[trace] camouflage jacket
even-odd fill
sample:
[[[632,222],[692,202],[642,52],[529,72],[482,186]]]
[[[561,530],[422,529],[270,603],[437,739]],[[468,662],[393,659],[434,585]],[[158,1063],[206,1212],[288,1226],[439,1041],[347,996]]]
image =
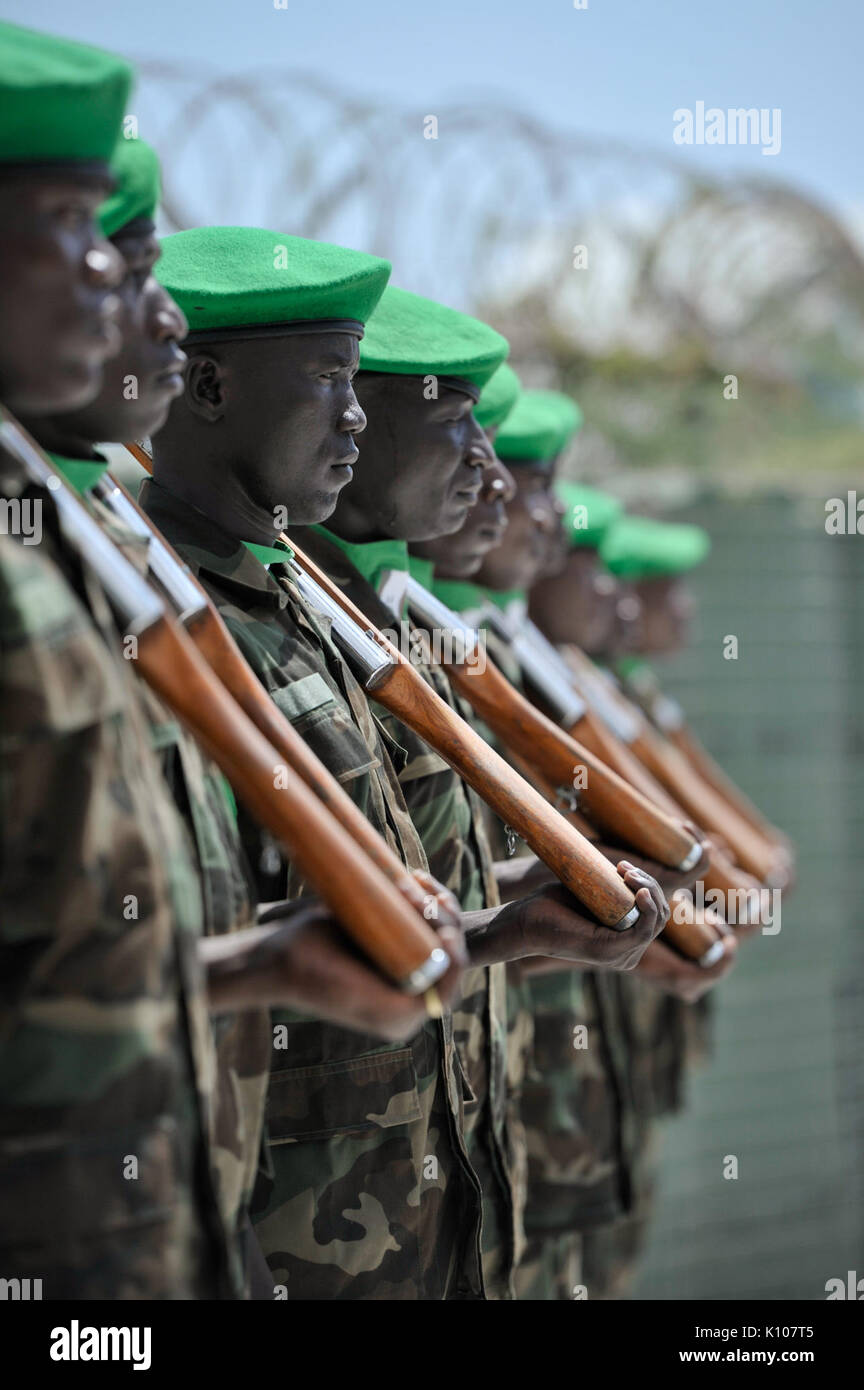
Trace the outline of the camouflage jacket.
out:
[[[257,1235],[271,1268],[278,1298],[427,1299],[484,1297],[479,1256],[480,1192],[462,1137],[463,1084],[454,1045],[452,1017],[429,1023],[406,1045],[393,1045],[291,1013],[274,1014],[272,1066],[267,1108],[270,1175],[259,1185],[253,1212]],[[304,738],[410,869],[426,867],[426,858],[406,808],[393,763],[406,756],[375,719],[364,694],[330,640],[327,620],[307,608],[285,570],[275,565],[270,571],[244,546],[158,484],[148,482],[141,503],[205,585],[256,674]],[[305,887],[299,877],[240,811],[240,825],[264,894],[295,895]]]
[[[522,976],[517,966],[510,970],[510,1012],[517,1017],[527,1011],[533,1016],[533,1029],[514,1028],[511,1047],[511,1067],[517,1087],[527,1160],[526,1234],[529,1238],[608,1223],[630,1208],[637,1135],[631,1083],[627,1031],[621,1007],[618,976],[610,972],[563,971],[547,975]],[[517,687],[522,689],[521,672],[507,643],[491,627],[484,628],[488,655]],[[483,594],[478,590],[478,609],[469,609],[470,622],[482,621]],[[504,845],[503,827],[499,825],[493,841]],[[503,757],[508,752],[496,744]]]
[[[196,942],[202,925],[200,887],[189,843],[153,753],[134,662],[126,661],[104,592],[94,574],[60,535],[51,494],[29,489],[26,496],[41,505],[43,540],[32,546],[0,534],[0,937],[2,1008],[0,1015],[0,1240],[4,1277],[41,1278],[43,1298],[134,1299],[234,1297],[231,1246],[213,1187],[209,1135],[214,1062]],[[3,496],[14,497],[26,488],[19,471],[0,457]]]
[[[518,1238],[517,1217],[507,1156],[506,997],[506,968],[499,966],[466,971],[453,1022],[465,1087],[464,1131],[471,1161],[483,1187],[483,1258],[487,1287],[493,1298],[511,1297],[510,1280]],[[499,904],[481,801],[474,792],[424,740],[383,707],[375,705],[377,715],[394,740],[407,752],[398,776],[412,820],[421,837],[432,874],[455,894],[465,912]],[[387,630],[410,651],[412,665],[445,702],[465,717],[468,709],[454,696],[444,670],[425,661],[422,637],[409,622],[399,631],[400,618],[359,571],[351,557],[371,547],[342,548],[324,528],[297,529],[296,542],[378,628]]]

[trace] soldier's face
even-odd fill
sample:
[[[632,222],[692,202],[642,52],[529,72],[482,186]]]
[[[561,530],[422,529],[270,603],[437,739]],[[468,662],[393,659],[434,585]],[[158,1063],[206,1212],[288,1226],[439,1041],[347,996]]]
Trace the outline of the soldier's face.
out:
[[[617,596],[615,604],[615,617],[612,631],[602,652],[609,658],[635,654],[641,650],[642,636],[642,603],[635,586],[631,583],[624,583],[619,580],[617,584]]]
[[[537,578],[559,575],[565,568],[570,552],[564,521],[567,508],[554,491],[553,486],[554,475],[549,473],[546,477],[546,491],[549,503],[557,522],[552,526],[547,539],[546,555]]]
[[[196,413],[222,429],[222,447],[240,485],[255,508],[271,514],[282,508],[295,525],[319,523],[331,515],[342,489],[351,481],[359,451],[354,437],[365,429],[366,420],[352,386],[359,362],[359,341],[347,332],[313,332],[274,338],[248,338],[195,353],[186,372],[186,394],[194,397]]]
[[[549,491],[547,478],[543,472],[528,466],[511,464],[516,485],[515,496],[507,507],[508,525],[506,534],[501,544],[486,555],[477,573],[477,582],[495,590],[527,589],[532,586],[548,560],[550,540],[560,526],[560,519]]]
[[[70,434],[89,442],[137,440],[155,434],[165,421],[172,400],[182,392],[186,356],[179,346],[188,329],[184,315],[152,273],[161,251],[151,222],[142,220],[124,227],[111,241],[123,257],[125,276],[117,292],[121,305],[118,324],[122,339],[121,351],[106,366],[98,398],[82,410],[62,418]]]
[[[641,604],[640,652],[646,655],[671,654],[681,649],[688,639],[695,604],[692,594],[683,580],[677,577],[641,580],[635,587]]]
[[[344,503],[362,519],[365,528],[377,534],[413,542],[435,538],[459,530],[480,494],[484,468],[494,465],[494,452],[472,413],[474,401],[467,393],[439,384],[437,399],[425,399],[423,377],[360,373],[357,384],[358,396],[369,421],[355,481]]]
[[[502,543],[508,524],[507,505],[516,495],[515,478],[496,455],[493,463],[483,470],[480,498],[470,511],[462,527],[456,532],[431,540],[412,544],[412,553],[434,561],[437,577],[449,579],[466,579],[476,574],[486,555]],[[496,430],[488,429],[483,432],[493,448]]]
[[[531,591],[531,617],[554,644],[572,643],[590,654],[599,654],[609,650],[615,632],[618,583],[601,565],[597,551],[589,546],[569,551],[563,570],[552,577],[541,579]]]
[[[79,407],[93,398],[100,388],[103,363],[120,348],[120,337],[114,322],[119,307],[112,291],[122,278],[122,258],[99,233],[94,218],[111,185],[107,174],[60,170],[4,174],[0,179],[0,393],[10,409],[30,416]]]

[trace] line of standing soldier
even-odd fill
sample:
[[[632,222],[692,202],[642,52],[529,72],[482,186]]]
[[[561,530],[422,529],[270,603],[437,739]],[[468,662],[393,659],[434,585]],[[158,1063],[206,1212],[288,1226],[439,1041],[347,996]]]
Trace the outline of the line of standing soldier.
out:
[[[366,694],[332,635],[330,620],[301,596],[288,565],[293,539],[379,628],[410,625],[413,663],[448,705],[477,723],[433,658],[408,610],[409,580],[478,615],[498,612],[488,643],[518,688],[524,680],[512,638],[532,617],[554,642],[604,661],[660,650],[676,619],[680,574],[701,558],[701,532],[621,520],[611,498],[556,495],[553,466],[580,418],[565,397],[521,390],[500,335],[478,320],[389,285],[390,264],[373,256],[264,229],[204,227],[156,241],[159,163],[146,142],[119,134],[132,75],[124,61],[78,44],[0,25],[0,287],[2,291],[0,489],[7,523],[0,535],[2,873],[0,877],[0,1276],[42,1279],[44,1298],[474,1299],[616,1297],[626,1284],[650,1199],[655,1119],[675,1106],[700,1027],[695,1001],[733,965],[737,941],[719,925],[720,962],[704,969],[655,939],[670,914],[664,894],[693,882],[628,857],[618,870],[640,909],[630,933],[601,932],[531,854],[511,854],[510,835],[435,749]],[[103,583],[63,527],[55,489],[70,486],[116,548],[146,575],[148,545],[119,523],[106,502],[107,444],[149,439],[153,454],[139,503],[204,587],[266,692],[411,873],[429,885],[444,914],[439,936],[451,959],[438,1010],[398,990],[355,951],[277,842],[237,800],[222,773],[139,676]],[[11,443],[24,426],[50,465],[49,484],[36,485]]]

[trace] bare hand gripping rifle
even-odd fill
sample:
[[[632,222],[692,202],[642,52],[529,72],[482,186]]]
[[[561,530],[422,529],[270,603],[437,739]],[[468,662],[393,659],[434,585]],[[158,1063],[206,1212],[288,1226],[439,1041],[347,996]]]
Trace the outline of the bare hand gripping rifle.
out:
[[[213,673],[181,627],[169,615],[162,600],[104,532],[22,427],[4,412],[0,416],[0,445],[17,461],[33,484],[50,491],[63,533],[84,564],[94,572],[109,599],[123,633],[136,639],[138,672],[182,720],[228,778],[253,815],[283,844],[301,871],[365,953],[405,990],[416,994],[429,988],[448,968],[449,960],[431,929],[352,840],[345,838],[340,826],[245,714]]]

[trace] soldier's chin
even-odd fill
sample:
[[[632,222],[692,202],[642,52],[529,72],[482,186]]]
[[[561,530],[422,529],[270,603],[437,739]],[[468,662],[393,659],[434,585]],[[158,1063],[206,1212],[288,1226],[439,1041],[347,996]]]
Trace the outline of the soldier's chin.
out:
[[[332,515],[336,508],[341,488],[320,489],[315,493],[304,497],[293,504],[285,504],[285,509],[290,519],[289,525],[303,526],[323,523]]]
[[[475,551],[465,555],[452,557],[448,560],[448,569],[452,578],[459,579],[467,579],[477,574],[481,567],[487,551],[485,549],[481,551]]]
[[[24,380],[19,380],[5,397],[5,402],[14,413],[34,417],[61,412],[66,413],[84,408],[95,400],[101,390],[103,378],[103,358],[77,357],[65,358],[52,363],[44,361]]]
[[[121,416],[104,434],[105,439],[126,441],[151,438],[160,431],[166,422],[174,396],[174,392],[168,393],[164,389],[149,392],[130,405],[135,406],[124,411]]]

